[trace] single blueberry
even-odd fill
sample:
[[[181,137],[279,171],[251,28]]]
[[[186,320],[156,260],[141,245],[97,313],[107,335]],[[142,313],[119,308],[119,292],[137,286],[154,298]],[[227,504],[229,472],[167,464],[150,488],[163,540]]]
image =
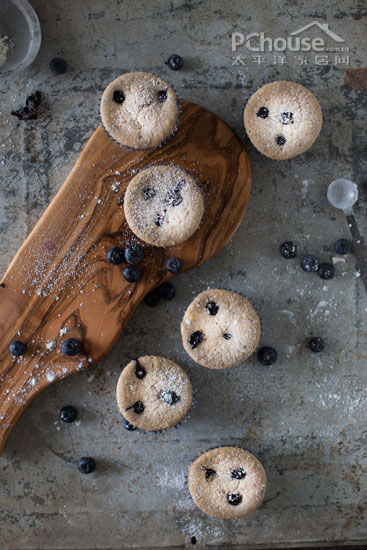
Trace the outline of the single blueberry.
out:
[[[160,297],[161,298],[167,301],[169,301],[173,299],[176,293],[176,292],[175,288],[173,284],[168,282],[166,282],[162,284],[157,288],[157,291]]]
[[[290,241],[287,241],[282,244],[281,245],[279,249],[280,253],[284,258],[289,259],[296,257],[297,253],[297,249],[296,244]]]
[[[265,119],[269,116],[269,109],[267,107],[263,106],[261,107],[260,107],[256,114],[259,117]]]
[[[291,123],[293,124],[294,123],[293,114],[292,112],[283,112],[281,115],[281,121],[283,125],[287,125]]]
[[[234,506],[235,506],[239,505],[242,501],[242,497],[241,494],[234,494],[232,493],[227,495],[227,499],[228,503]]]
[[[246,475],[246,473],[244,469],[242,468],[235,468],[231,473],[231,475],[232,479],[236,479],[239,480],[243,479]]]
[[[10,352],[14,357],[18,357],[23,355],[25,351],[26,347],[22,342],[16,340],[11,342],[9,348]]]
[[[208,312],[211,316],[215,316],[217,313],[219,309],[219,306],[213,301],[211,301],[207,303],[206,308]]]
[[[159,227],[163,225],[165,217],[164,214],[158,213],[157,213],[154,221],[156,226],[157,225]]]
[[[216,475],[216,471],[210,468],[204,468],[205,470],[205,479],[207,480],[211,479]]]
[[[320,337],[314,337],[310,339],[309,343],[309,347],[311,351],[317,353],[323,351],[325,344],[324,340]]]
[[[67,68],[67,64],[66,60],[60,57],[56,57],[51,60],[51,61],[49,65],[51,70],[54,74],[63,74],[66,72]]]
[[[193,349],[197,347],[202,341],[204,337],[203,333],[199,331],[195,331],[192,335],[191,333],[189,344],[190,342],[191,349]]]
[[[124,260],[124,250],[117,246],[115,246],[107,250],[106,254],[106,258],[109,263],[113,265],[120,265]]]
[[[282,135],[278,135],[276,138],[276,142],[279,146],[283,146],[286,142],[286,138]]]
[[[172,257],[167,260],[166,265],[166,269],[170,272],[174,274],[179,274],[182,270],[183,266],[183,262],[178,258],[176,257]]]
[[[191,539],[190,540],[192,545],[195,545],[197,541],[197,540],[196,536],[191,536]]]
[[[84,457],[80,458],[77,464],[78,469],[81,473],[85,474],[89,474],[93,472],[95,470],[96,466],[95,460],[91,457]]]
[[[352,247],[352,243],[349,240],[345,239],[338,239],[335,243],[334,245],[334,249],[338,254],[345,255],[349,253]]]
[[[172,406],[173,405],[180,401],[180,396],[176,394],[176,392],[169,390],[164,390],[160,393],[160,397],[164,403],[165,403]]]
[[[3,288],[5,288],[5,283],[0,283],[0,287]]]
[[[62,342],[61,346],[61,350],[64,355],[72,357],[80,353],[81,349],[81,343],[77,340],[73,338],[69,338]]]
[[[156,192],[154,188],[150,186],[146,185],[142,190],[141,193],[144,200],[149,200],[153,198],[156,194]]]
[[[264,366],[268,366],[272,365],[276,362],[277,358],[277,353],[275,349],[269,346],[264,346],[266,347],[263,347],[259,350],[257,355],[259,360]]]
[[[143,379],[146,375],[146,371],[144,367],[139,363],[138,359],[134,359],[135,365],[135,374],[138,379]]]
[[[133,265],[127,265],[123,270],[123,275],[126,280],[131,283],[137,282],[140,278],[141,276],[141,272],[139,268],[137,266]]]
[[[60,420],[66,423],[70,423],[74,422],[77,418],[78,413],[76,408],[72,406],[68,405],[66,406],[65,406],[60,409],[59,416]]]
[[[169,189],[166,193],[164,200],[165,203],[174,207],[178,206],[181,202],[182,202],[183,198],[179,191],[175,188],[171,189]]]
[[[145,408],[142,402],[140,401],[138,401],[134,403],[133,408],[135,414],[142,414]]]
[[[301,265],[302,269],[306,272],[313,272],[318,270],[320,264],[318,259],[313,255],[305,255],[301,260]]]
[[[156,291],[158,290],[153,290],[146,295],[144,299],[145,304],[150,307],[154,307],[158,305],[160,301],[160,297],[158,292]]]
[[[232,339],[232,334],[228,333],[224,333],[223,335],[226,340],[228,340]]]
[[[158,100],[160,103],[164,103],[166,101],[167,97],[167,89],[163,89],[158,91]]]
[[[180,55],[176,54],[172,54],[165,63],[166,64],[168,65],[170,69],[175,70],[173,71],[179,70],[183,67],[184,63],[183,59]]]
[[[321,278],[326,280],[331,279],[333,278],[335,273],[335,269],[333,265],[329,263],[325,262],[326,263],[321,263],[318,269],[318,274]]]
[[[123,424],[124,428],[128,431],[134,431],[138,428],[137,427],[133,425],[124,418],[123,420]]]
[[[126,261],[131,264],[135,264],[141,261],[144,257],[144,251],[142,247],[137,244],[133,244],[130,246],[126,247],[124,253]]]
[[[113,101],[118,104],[122,104],[124,102],[125,98],[125,94],[120,90],[115,90],[113,93]]]

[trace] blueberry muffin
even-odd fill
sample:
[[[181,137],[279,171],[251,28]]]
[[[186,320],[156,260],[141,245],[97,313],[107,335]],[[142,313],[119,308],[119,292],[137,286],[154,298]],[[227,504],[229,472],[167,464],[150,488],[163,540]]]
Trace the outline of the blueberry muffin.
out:
[[[103,93],[101,101],[101,114],[103,125],[110,136],[119,143],[133,149],[147,149],[157,147],[174,132],[177,124],[179,111],[177,97],[171,86],[164,80],[152,74],[143,72],[130,72],[120,76],[110,83]]]
[[[244,122],[247,135],[255,147],[263,154],[273,159],[280,160],[289,159],[303,153],[314,143],[321,129],[322,123],[322,115],[321,108],[314,94],[309,90],[296,82],[282,81],[276,81],[265,85],[259,89],[250,97],[244,112]]]
[[[185,312],[181,326],[181,331],[184,348],[194,361],[203,366],[214,369],[225,369],[234,367],[244,361],[256,350],[260,337],[261,329],[259,316],[254,308],[246,298],[236,293],[220,289],[210,289],[198,295],[189,306]]]
[[[191,408],[193,399],[193,390],[188,376],[180,366],[171,360],[154,356],[145,356],[133,360],[124,368],[118,380],[116,392],[118,406],[122,414],[129,424],[143,430],[152,431],[163,430],[176,425],[183,420]]]
[[[266,489],[266,474],[262,465],[250,452],[236,447],[222,447],[207,451],[191,464],[188,476],[188,488],[195,504],[206,514],[221,519],[234,519],[242,517],[254,511],[261,503],[264,497]]]
[[[125,195],[124,206],[127,223],[134,234],[142,240],[152,245],[166,247],[179,244],[187,240],[198,228],[204,212],[204,202],[202,193],[193,177],[178,166],[153,166],[142,171],[135,176],[129,184]]]

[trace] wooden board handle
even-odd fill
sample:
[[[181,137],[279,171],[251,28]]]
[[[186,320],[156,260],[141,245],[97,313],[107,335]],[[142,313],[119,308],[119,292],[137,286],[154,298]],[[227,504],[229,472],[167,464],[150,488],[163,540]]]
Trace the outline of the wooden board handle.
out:
[[[173,255],[183,260],[185,271],[214,255],[233,234],[243,217],[251,188],[251,174],[249,160],[242,143],[229,127],[212,113],[194,104],[183,102],[180,130],[164,146],[152,151],[130,151],[111,141],[102,128],[98,128],[89,140],[71,173],[14,258],[4,276],[0,288],[0,452],[14,423],[28,403],[46,386],[99,360],[111,349],[134,310],[147,292],[171,276],[165,268],[166,260]],[[124,216],[123,201],[125,189],[134,173],[154,163],[168,164],[173,162],[193,174],[205,195],[206,211],[200,228],[188,241],[179,246],[162,249],[141,243],[129,230]],[[137,241],[145,249],[145,258],[139,265],[143,274],[138,283],[127,283],[122,274],[122,266],[112,266],[106,260],[106,250],[115,244],[122,247]],[[65,357],[60,350],[62,340],[72,336],[83,342],[83,351],[75,357]],[[14,358],[8,350],[12,340],[20,340],[27,345],[24,357]]]

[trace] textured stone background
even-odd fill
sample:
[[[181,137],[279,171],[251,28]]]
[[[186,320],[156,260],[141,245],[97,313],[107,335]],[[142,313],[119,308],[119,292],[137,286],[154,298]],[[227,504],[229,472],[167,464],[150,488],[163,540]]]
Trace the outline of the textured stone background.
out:
[[[246,141],[253,165],[253,191],[246,217],[230,244],[205,265],[176,279],[177,299],[152,310],[141,304],[114,350],[96,367],[55,384],[33,401],[16,426],[0,459],[1,548],[108,548],[189,546],[193,535],[198,545],[248,546],[325,541],[367,541],[366,481],[366,322],[367,300],[362,281],[356,277],[353,254],[337,265],[337,276],[329,282],[301,271],[298,260],[286,261],[278,254],[278,244],[290,238],[298,243],[300,255],[308,251],[329,262],[335,240],[349,235],[344,216],[329,207],[325,196],[328,183],[340,175],[358,182],[361,196],[355,212],[362,232],[367,236],[366,92],[344,87],[344,65],[298,66],[290,53],[288,65],[273,65],[272,54],[258,67],[248,57],[246,66],[233,66],[229,33],[240,30],[280,37],[315,20],[329,23],[331,29],[343,37],[350,48],[350,67],[366,67],[366,4],[360,0],[303,2],[246,1],[176,1],[32,0],[42,25],[43,43],[36,61],[22,74],[0,79],[0,271],[4,269],[67,175],[99,120],[98,99],[107,83],[125,70],[147,70],[168,78],[181,96],[215,111]],[[264,325],[262,343],[276,346],[280,358],[272,368],[264,368],[253,358],[230,372],[214,372],[195,365],[184,353],[179,336],[179,320],[192,297],[209,286],[222,286],[244,293],[258,306]],[[115,405],[114,390],[121,368],[132,355],[162,354],[184,365],[197,389],[197,405],[189,421],[179,428],[159,435],[126,433]],[[242,127],[242,109],[251,93],[265,82],[278,78],[298,81],[314,90],[323,108],[324,125],[317,143],[303,156],[279,163],[263,157],[249,144]],[[238,521],[219,521],[205,516],[193,505],[184,482],[189,463],[206,448],[229,443],[244,446],[261,458],[268,475],[268,489],[264,505],[255,514]],[[25,124],[8,115],[11,109],[21,107],[27,94],[39,88],[44,95],[39,120]],[[79,408],[79,423],[68,426],[58,423],[58,409],[66,403]],[[80,476],[74,463],[82,455],[94,456],[98,464],[94,475]],[[66,58],[70,69],[64,76],[52,76],[47,65],[56,54]],[[328,344],[325,353],[311,355],[305,343],[311,335],[322,335]],[[162,63],[173,51],[185,56],[185,70],[174,73]]]

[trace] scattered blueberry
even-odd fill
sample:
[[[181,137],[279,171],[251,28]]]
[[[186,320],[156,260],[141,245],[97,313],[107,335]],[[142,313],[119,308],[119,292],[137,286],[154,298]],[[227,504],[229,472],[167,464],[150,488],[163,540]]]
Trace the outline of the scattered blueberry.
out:
[[[348,240],[344,239],[339,239],[335,242],[334,247],[334,249],[338,254],[345,255],[349,253],[352,247],[352,243]]]
[[[156,291],[158,290],[153,290],[146,295],[144,299],[145,304],[150,307],[154,307],[158,305],[160,301],[160,297],[158,292]]]
[[[180,55],[176,54],[172,54],[165,63],[166,64],[168,65],[170,69],[175,70],[173,71],[179,70],[183,67],[184,63],[183,59]]]
[[[133,265],[127,265],[123,270],[123,275],[126,280],[131,283],[136,282],[140,279],[141,275],[141,271],[140,270],[137,266]]]
[[[144,257],[144,251],[142,247],[137,244],[132,245],[125,248],[125,258],[127,262],[131,264],[135,264],[141,261]]]
[[[0,283],[0,287],[3,288],[5,288],[5,283]]]
[[[77,464],[78,469],[81,473],[85,474],[89,474],[93,472],[95,470],[96,466],[95,460],[91,457],[84,457],[80,458]]]
[[[305,255],[301,260],[301,265],[302,269],[306,272],[313,272],[318,270],[320,264],[318,259],[313,255]]]
[[[236,506],[238,505],[242,502],[242,498],[241,494],[233,494],[233,493],[227,495],[227,499],[228,503],[234,506]]]
[[[321,263],[318,269],[318,273],[321,278],[326,280],[331,279],[333,278],[335,273],[335,269],[333,265],[329,263],[325,262],[326,263]]]
[[[11,111],[11,115],[15,116],[20,120],[28,120],[37,119],[37,108],[41,102],[41,92],[37,91],[32,94],[26,98],[26,103],[25,107],[21,108],[16,111]]]
[[[196,544],[197,540],[196,536],[192,536],[190,540],[191,540],[191,544],[194,545]]]
[[[216,474],[215,470],[214,470],[210,468],[205,468],[205,479],[208,480],[214,477]]]
[[[197,347],[202,341],[204,336],[202,332],[198,331],[197,331],[192,334],[191,333],[189,344],[190,342],[191,349],[193,349]]]
[[[281,115],[281,121],[283,125],[286,125],[292,123],[292,124],[294,123],[293,114],[292,112],[283,112]]]
[[[259,350],[257,355],[259,360],[264,366],[268,366],[272,365],[276,362],[277,358],[277,353],[275,349],[271,347],[268,346],[264,346],[266,347],[263,347]]]
[[[77,340],[73,338],[69,338],[62,342],[61,346],[61,350],[64,355],[72,357],[80,353],[81,349],[81,343]]]
[[[286,138],[284,136],[280,135],[279,134],[276,138],[276,142],[279,146],[283,146],[286,142]]]
[[[63,74],[66,72],[67,68],[67,64],[66,60],[60,57],[56,57],[51,60],[51,61],[49,65],[51,70],[54,74]]]
[[[280,253],[284,258],[289,259],[296,257],[297,253],[297,249],[296,244],[290,241],[286,241],[281,245],[279,249]]]
[[[231,475],[232,479],[236,479],[239,480],[243,479],[246,475],[246,473],[244,469],[242,468],[235,468],[231,473]]]
[[[120,90],[115,90],[113,94],[113,101],[118,104],[122,104],[124,102],[125,98],[125,94]]]
[[[18,357],[24,354],[26,347],[22,342],[18,341],[12,341],[9,346],[10,352],[14,357]]]
[[[115,246],[107,250],[106,254],[106,258],[109,263],[113,265],[120,265],[124,260],[124,250],[117,246]]]
[[[208,312],[211,316],[215,316],[217,313],[219,309],[219,306],[213,301],[211,301],[207,303],[206,308]]]
[[[269,111],[267,107],[263,106],[261,107],[260,107],[256,114],[257,114],[258,117],[265,119],[269,116]]]
[[[135,365],[135,374],[138,379],[143,379],[146,375],[146,371],[144,367],[139,363],[138,359],[134,359]]]
[[[313,337],[309,342],[309,347],[311,351],[317,353],[323,351],[325,344],[324,340],[320,337]]]
[[[60,409],[59,416],[60,420],[66,423],[70,423],[74,422],[77,418],[78,413],[76,408],[72,406],[68,405],[66,406],[65,406]]]
[[[178,258],[176,257],[172,257],[168,259],[166,263],[166,267],[168,271],[174,274],[179,274],[182,270],[183,266],[183,262]]]
[[[232,339],[232,335],[229,333],[224,333],[223,335],[226,340],[228,340]]]
[[[161,397],[162,401],[171,406],[175,404],[180,401],[180,396],[177,395],[176,392],[169,390],[163,390],[160,394],[160,399]]]
[[[138,428],[137,427],[133,425],[124,418],[123,420],[123,424],[124,428],[128,431],[134,431]]]
[[[167,301],[169,301],[173,299],[176,293],[175,287],[174,287],[172,283],[166,282],[162,284],[157,288],[157,291],[160,297],[161,298]]]

